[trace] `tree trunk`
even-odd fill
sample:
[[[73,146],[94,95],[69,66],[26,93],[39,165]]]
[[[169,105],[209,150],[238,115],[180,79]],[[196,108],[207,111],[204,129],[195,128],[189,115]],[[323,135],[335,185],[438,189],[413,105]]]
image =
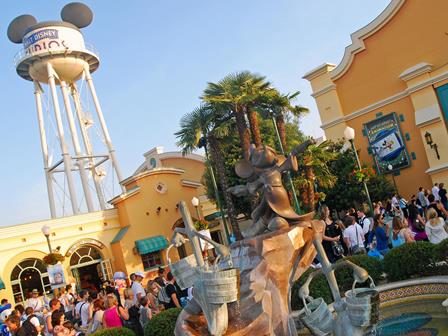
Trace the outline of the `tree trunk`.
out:
[[[257,112],[255,110],[248,108],[247,112],[249,123],[251,129],[252,139],[256,147],[258,147],[262,145],[261,135],[260,132],[258,118]]]
[[[225,202],[227,206],[227,215],[232,227],[232,229],[237,241],[242,239],[236,216],[237,217],[231,193],[228,191],[229,185],[227,176],[225,172],[225,167],[219,143],[217,138],[210,134],[207,136],[210,147],[210,151],[212,162],[213,162],[217,172],[218,178],[223,194]]]
[[[300,188],[300,195],[302,202],[303,208],[307,210],[309,209],[309,203],[308,205],[309,200],[308,193],[309,191],[307,187],[305,186],[304,186]]]
[[[313,169],[311,166],[305,166],[305,177],[308,183],[307,184],[307,193],[309,209],[311,211],[313,211],[315,207],[315,200],[314,185],[315,177]]]
[[[242,150],[242,155],[244,159],[249,160],[250,142],[250,133],[246,123],[244,112],[240,106],[237,106],[234,115],[235,113],[236,124],[239,135],[240,143]]]
[[[287,153],[286,133],[286,126],[284,118],[282,114],[278,114],[275,118],[280,138],[281,144],[285,153]]]

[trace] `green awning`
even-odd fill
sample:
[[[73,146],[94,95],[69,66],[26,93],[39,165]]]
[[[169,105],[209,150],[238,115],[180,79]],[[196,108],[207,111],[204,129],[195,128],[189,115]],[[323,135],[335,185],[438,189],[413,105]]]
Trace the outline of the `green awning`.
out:
[[[145,238],[147,239],[137,240],[135,243],[138,251],[140,255],[162,250],[168,247],[169,245],[168,240],[163,236],[154,236],[156,237]]]
[[[4,283],[2,279],[0,277],[0,290],[5,289],[6,288]]]
[[[204,217],[205,220],[207,221],[211,221],[216,219],[220,217],[221,217],[221,213],[222,212],[218,211],[216,212],[215,212]]]

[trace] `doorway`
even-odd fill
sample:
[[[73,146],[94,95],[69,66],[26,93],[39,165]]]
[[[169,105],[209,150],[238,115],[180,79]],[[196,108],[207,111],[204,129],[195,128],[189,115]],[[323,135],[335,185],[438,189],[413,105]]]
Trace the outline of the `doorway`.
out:
[[[102,281],[100,277],[100,272],[99,267],[101,267],[100,263],[84,266],[77,268],[79,279],[79,285],[80,289],[85,290],[94,290],[99,291],[101,287]]]
[[[76,281],[77,290],[85,289],[86,290],[97,290],[101,289],[103,281],[112,279],[112,269],[110,260],[104,259],[101,253],[96,247],[89,245],[83,245],[74,251],[70,259],[70,266],[72,274]]]

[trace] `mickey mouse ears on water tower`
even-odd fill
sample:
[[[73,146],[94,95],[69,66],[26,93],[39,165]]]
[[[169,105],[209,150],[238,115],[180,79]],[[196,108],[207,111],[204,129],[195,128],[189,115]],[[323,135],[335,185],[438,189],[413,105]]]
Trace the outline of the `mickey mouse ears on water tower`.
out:
[[[86,27],[91,24],[93,17],[93,13],[87,5],[77,2],[66,4],[61,11],[61,17],[64,22],[70,23],[74,25],[78,28],[82,28]],[[37,20],[34,16],[26,14],[27,15],[21,15],[15,18],[9,25],[7,31],[7,35],[10,41],[14,43],[20,44],[28,28],[37,24]]]
[[[76,27],[81,28],[88,27],[86,26],[90,25],[93,19],[93,13],[87,5],[77,2],[66,4],[61,11],[61,17],[63,21],[71,23],[75,25]]]
[[[31,15],[25,14],[26,15],[21,15],[12,20],[8,27],[7,31],[7,35],[10,41],[18,44],[22,43],[22,39],[24,35],[26,30],[31,26],[36,25],[37,21],[35,17]]]

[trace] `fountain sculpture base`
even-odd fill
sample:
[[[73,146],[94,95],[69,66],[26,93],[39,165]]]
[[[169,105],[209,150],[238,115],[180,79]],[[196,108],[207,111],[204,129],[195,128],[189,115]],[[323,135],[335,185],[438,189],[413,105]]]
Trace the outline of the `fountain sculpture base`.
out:
[[[228,304],[228,328],[224,335],[255,335],[260,336],[265,335],[288,336],[297,335],[290,313],[290,292],[292,283],[309,267],[316,254],[312,241],[313,241],[315,230],[321,231],[322,227],[321,221],[307,221],[280,231],[263,234],[259,236],[237,242],[231,245],[231,251],[234,267],[240,270],[240,296],[239,301]],[[192,302],[187,309],[183,310],[178,318],[175,332],[176,336],[210,335],[201,307],[196,302]]]

